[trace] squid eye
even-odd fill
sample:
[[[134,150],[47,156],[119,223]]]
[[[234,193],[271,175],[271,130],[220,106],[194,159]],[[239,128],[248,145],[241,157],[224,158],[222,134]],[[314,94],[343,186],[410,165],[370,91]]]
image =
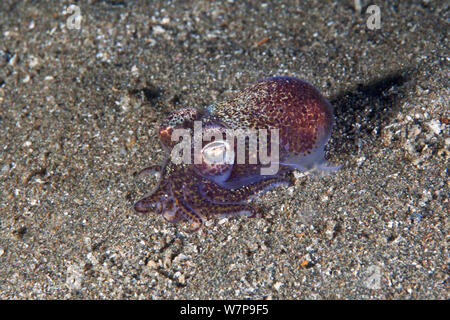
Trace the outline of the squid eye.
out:
[[[234,152],[231,147],[229,143],[225,141],[215,141],[206,145],[202,150],[202,157],[205,162],[210,165],[233,164],[234,158]]]
[[[234,151],[229,142],[220,140],[218,141],[214,141],[209,143],[202,148],[201,153],[202,162],[199,164],[195,164],[195,169],[196,167],[198,173],[208,179],[218,183],[226,181],[229,177],[231,173],[233,167],[234,159]]]

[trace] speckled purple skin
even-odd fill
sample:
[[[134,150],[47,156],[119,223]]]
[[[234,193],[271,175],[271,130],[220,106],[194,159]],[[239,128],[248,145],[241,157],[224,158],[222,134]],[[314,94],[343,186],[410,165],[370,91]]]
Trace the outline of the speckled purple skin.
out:
[[[212,126],[227,129],[279,129],[279,171],[274,175],[261,175],[261,163],[251,164],[233,164],[225,171],[205,171],[203,165],[167,163],[163,168],[149,168],[144,171],[161,170],[161,180],[156,190],[135,203],[134,208],[138,213],[156,212],[162,214],[167,221],[174,223],[184,220],[190,222],[193,230],[198,229],[206,218],[212,216],[232,216],[246,214],[255,216],[255,207],[249,206],[248,201],[263,192],[280,185],[291,185],[291,174],[293,170],[334,170],[338,167],[329,167],[324,158],[324,147],[330,136],[333,123],[333,110],[328,101],[309,83],[293,77],[273,77],[261,81],[247,87],[241,91],[232,99],[210,106],[207,110],[200,112],[192,108],[184,108],[169,116],[160,128],[160,138],[165,149],[170,150],[176,142],[170,141],[173,130],[179,128],[193,129],[194,120],[201,120],[205,129]]]

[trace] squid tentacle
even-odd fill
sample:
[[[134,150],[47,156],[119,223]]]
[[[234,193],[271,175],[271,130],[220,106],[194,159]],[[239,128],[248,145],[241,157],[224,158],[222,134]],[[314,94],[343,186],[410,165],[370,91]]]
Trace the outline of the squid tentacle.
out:
[[[266,179],[250,185],[239,188],[234,190],[230,190],[218,187],[217,185],[209,181],[203,183],[199,186],[199,190],[203,197],[216,204],[225,204],[229,203],[233,204],[245,202],[254,198],[261,194],[281,185],[285,185],[289,186],[292,185],[292,178],[289,174],[288,176],[282,176]]]
[[[145,214],[151,211],[156,211],[156,213],[160,213],[162,209],[162,205],[168,196],[169,192],[167,182],[162,181],[153,191],[143,197],[133,205],[134,211],[140,214]]]

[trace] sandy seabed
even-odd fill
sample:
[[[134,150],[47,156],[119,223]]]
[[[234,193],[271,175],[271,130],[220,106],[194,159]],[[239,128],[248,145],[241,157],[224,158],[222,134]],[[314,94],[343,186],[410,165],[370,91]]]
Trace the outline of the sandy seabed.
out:
[[[449,126],[448,1],[375,1],[380,9],[380,28],[372,30],[368,27],[367,1],[361,1],[361,8],[355,8],[354,1],[126,1],[77,1],[81,20],[74,19],[77,11],[66,11],[71,1],[0,1],[0,196],[0,299],[232,299],[448,299]],[[262,218],[211,219],[199,232],[189,233],[185,225],[171,225],[155,214],[140,218],[131,209],[134,202],[155,187],[155,178],[138,179],[135,174],[148,165],[163,162],[164,153],[157,139],[158,124],[171,112],[184,106],[204,107],[227,98],[250,83],[272,75],[291,75],[310,81],[327,96],[335,108],[336,124],[327,148],[327,160],[343,166],[337,173],[321,177],[297,173],[295,187],[279,187],[255,201],[265,211]]]

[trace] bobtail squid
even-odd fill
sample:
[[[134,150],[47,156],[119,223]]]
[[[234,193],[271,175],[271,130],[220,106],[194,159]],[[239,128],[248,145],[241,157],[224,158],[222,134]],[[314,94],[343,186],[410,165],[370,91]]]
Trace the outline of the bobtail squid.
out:
[[[223,102],[214,104],[203,110],[188,107],[178,110],[165,119],[159,129],[159,139],[165,150],[173,156],[174,150],[184,143],[183,155],[177,158],[168,158],[163,165],[146,168],[141,172],[146,173],[158,172],[160,176],[156,189],[134,204],[134,210],[141,214],[152,212],[160,214],[168,221],[172,223],[183,221],[189,222],[193,231],[199,229],[206,219],[213,216],[222,217],[244,215],[254,216],[257,210],[251,203],[251,199],[264,192],[278,186],[292,184],[292,174],[294,170],[307,171],[311,170],[324,171],[332,171],[339,168],[329,164],[324,158],[324,148],[330,136],[334,121],[333,108],[317,89],[307,82],[293,77],[283,77],[279,76],[265,79],[251,85],[238,92],[234,97]]]

